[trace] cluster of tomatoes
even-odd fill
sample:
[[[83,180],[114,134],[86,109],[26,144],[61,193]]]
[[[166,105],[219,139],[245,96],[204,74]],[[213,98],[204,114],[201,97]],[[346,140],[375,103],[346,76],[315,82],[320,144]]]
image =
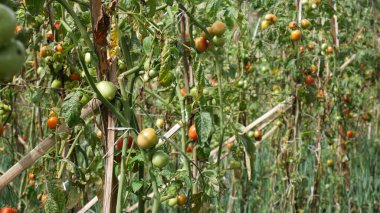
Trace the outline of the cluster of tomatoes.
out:
[[[20,72],[25,60],[25,48],[23,44],[19,41],[15,39],[16,35],[16,31],[17,21],[15,14],[10,8],[0,3],[0,23],[1,21],[0,30],[0,65],[1,63],[0,70],[0,82],[8,82],[12,80],[14,76]]]
[[[223,37],[222,37],[226,30],[226,26],[223,22],[219,21],[215,21],[212,25],[212,26],[207,28],[208,34],[212,37],[213,41],[212,43],[216,46],[219,47],[224,45],[225,41]],[[195,44],[195,47],[198,52],[201,53],[205,52],[211,46],[210,42],[207,38],[206,32],[202,32],[201,35],[194,40]]]

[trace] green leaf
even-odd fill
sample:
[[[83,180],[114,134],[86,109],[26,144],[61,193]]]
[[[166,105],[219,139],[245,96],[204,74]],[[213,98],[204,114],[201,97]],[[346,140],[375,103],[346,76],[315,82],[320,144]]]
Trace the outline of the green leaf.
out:
[[[41,12],[40,10],[44,8],[43,6],[45,1],[43,0],[26,0],[26,6],[28,10],[33,16],[37,15]]]
[[[207,142],[207,140],[211,133],[212,129],[212,119],[210,113],[206,112],[202,112],[197,115],[196,114],[195,121],[196,128],[198,135],[198,141],[200,141],[203,143]]]
[[[150,52],[152,45],[152,39],[149,35],[148,37],[144,38],[143,43],[143,49],[146,55],[149,55],[150,53]]]
[[[32,102],[36,104],[40,102],[42,99],[43,94],[43,90],[41,88],[37,88],[37,89],[34,93],[32,98]]]
[[[63,115],[68,126],[69,127],[71,128],[81,122],[81,118],[80,117],[81,113],[82,105],[80,101],[82,96],[81,92],[77,91],[78,92],[71,93],[65,98],[62,105]]]
[[[133,181],[132,184],[132,189],[134,193],[135,193],[142,188],[143,184],[143,181]]]

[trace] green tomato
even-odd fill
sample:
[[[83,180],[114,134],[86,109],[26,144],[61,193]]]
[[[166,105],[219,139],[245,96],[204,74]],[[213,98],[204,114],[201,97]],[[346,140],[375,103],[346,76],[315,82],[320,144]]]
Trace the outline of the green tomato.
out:
[[[239,162],[235,160],[231,160],[230,164],[230,168],[233,169],[240,169],[241,167],[241,166],[240,162]]]
[[[85,55],[85,62],[86,64],[90,64],[91,62],[91,53],[87,52]]]
[[[172,198],[168,200],[168,205],[172,207],[176,205],[177,205],[178,200],[176,196],[175,198]]]
[[[11,39],[15,37],[16,33],[15,31],[17,22],[15,14],[10,8],[2,4],[0,4],[0,33],[0,46],[7,46]]]
[[[60,80],[56,79],[52,81],[54,82],[51,83],[51,88],[57,89],[62,87],[62,82]]]
[[[149,74],[147,73],[145,73],[143,77],[143,82],[145,82],[145,83],[149,81],[150,79]]]
[[[0,82],[7,82],[12,80],[14,76],[18,74],[20,71],[24,63],[25,59],[25,49],[22,43],[21,42],[12,40],[9,44],[5,47],[0,48]]]
[[[161,129],[163,128],[165,123],[163,119],[159,118],[156,120],[156,126]]]
[[[197,98],[198,96],[198,88],[197,87],[193,87],[192,89],[191,87],[190,94],[193,98]]]
[[[224,45],[225,43],[225,39],[222,37],[215,36],[213,39],[213,43],[216,44],[214,45],[220,47]]]
[[[154,77],[158,76],[158,72],[156,70],[152,69],[148,72],[149,77],[152,78],[156,78]]]
[[[90,96],[88,94],[84,93],[82,96],[81,101],[80,99],[81,104],[85,105],[86,104],[90,101]]]
[[[100,92],[103,97],[110,101],[114,99],[116,94],[117,89],[113,83],[108,81],[102,81],[98,83],[97,83],[96,87]]]
[[[152,158],[152,162],[153,166],[157,168],[161,168],[165,167],[168,163],[170,158],[168,154],[167,154],[163,151],[161,150],[159,150],[155,152]]]

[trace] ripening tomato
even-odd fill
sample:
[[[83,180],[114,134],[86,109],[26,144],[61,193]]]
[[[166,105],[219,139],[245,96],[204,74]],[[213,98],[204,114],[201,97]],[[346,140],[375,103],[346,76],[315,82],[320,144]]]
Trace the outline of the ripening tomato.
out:
[[[305,80],[305,84],[308,85],[313,85],[315,83],[314,79],[311,75],[307,75]]]
[[[62,44],[58,43],[60,44],[57,44],[56,49],[57,52],[62,52],[63,51],[63,47]]]
[[[326,49],[326,54],[328,54],[328,55],[333,53],[333,48],[330,46],[329,45]]]
[[[347,139],[348,137],[349,139],[354,137],[354,135],[353,131],[349,130],[346,132]]]
[[[124,139],[124,137],[120,137],[122,138],[119,138],[115,146],[115,150],[117,151],[122,150]],[[133,143],[133,137],[129,135],[128,137],[127,148],[128,149],[130,149],[132,147]]]
[[[271,21],[263,20],[261,23],[261,29],[264,30],[268,28],[271,23],[269,22]]]
[[[221,36],[225,33],[226,29],[226,25],[222,22],[220,21],[216,21],[212,24],[211,28],[211,32],[212,30],[213,34],[220,37]]]
[[[317,66],[313,64],[313,65],[310,66],[310,70],[313,72],[315,72],[319,69],[318,68]]]
[[[248,71],[252,70],[251,69],[251,64],[249,63],[248,62],[245,66],[245,70]]]
[[[180,206],[185,206],[187,201],[187,196],[184,194],[180,194],[181,195],[178,195],[177,199],[179,207]]]
[[[16,33],[19,33],[23,28],[23,26],[21,25],[17,25],[16,28]]]
[[[273,14],[266,14],[264,18],[265,18],[265,20],[271,23],[275,23],[277,20],[277,16]]]
[[[299,51],[300,53],[304,53],[305,49],[306,48],[302,45],[301,47],[300,45]]]
[[[301,22],[301,28],[305,29],[309,28],[311,24],[309,20],[307,19],[302,19]]]
[[[0,213],[18,213],[18,210],[14,208],[10,207],[3,207],[0,209]]]
[[[350,102],[350,98],[349,95],[343,95],[342,99],[345,103],[349,103]]]
[[[295,30],[291,32],[291,37],[290,35],[291,40],[295,41],[299,41],[301,38],[301,34],[302,34],[300,30]]]
[[[148,149],[154,147],[158,142],[158,138],[156,132],[153,128],[147,128],[143,130],[139,133],[139,134],[137,138],[137,145],[142,149]]]
[[[51,116],[53,117],[48,118],[47,123],[48,127],[51,129],[55,129],[57,127],[58,119],[56,116]]]
[[[290,23],[289,21],[288,27],[289,29],[294,30],[297,28],[297,22],[295,21],[291,21]]]
[[[261,130],[258,130],[254,131],[254,136],[255,140],[260,141],[262,139],[262,135]]]
[[[208,43],[206,38],[204,37],[197,37],[194,42],[195,42],[195,48],[196,48],[198,52],[202,53],[206,51],[208,47]]]
[[[71,75],[69,77],[69,81],[76,81],[80,80],[80,76],[81,77],[79,73],[75,72],[71,73]]]
[[[234,142],[233,141],[226,144],[226,148],[230,151],[232,150],[234,146]]]
[[[186,94],[185,88],[181,88],[181,95],[184,97]]]
[[[46,33],[46,37],[49,42],[53,42],[54,40],[54,36],[52,30],[50,30]]]
[[[163,119],[159,118],[155,121],[157,122],[155,123],[157,127],[161,129],[164,128],[165,123]]]
[[[31,179],[35,179],[35,177],[34,173],[30,172],[28,174],[28,178]]]
[[[188,134],[190,139],[194,141],[197,141],[198,137],[196,130],[195,124],[193,124],[189,129]]]

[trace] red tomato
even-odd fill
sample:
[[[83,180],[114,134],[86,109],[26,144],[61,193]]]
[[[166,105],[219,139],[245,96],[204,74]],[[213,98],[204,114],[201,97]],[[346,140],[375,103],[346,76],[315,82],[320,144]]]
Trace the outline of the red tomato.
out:
[[[74,72],[69,76],[69,80],[72,81],[76,81],[80,80],[80,74],[76,72]]]
[[[192,153],[192,149],[190,145],[188,145],[186,149],[187,154],[188,153]]]
[[[315,83],[314,79],[311,75],[307,75],[305,80],[305,84],[308,85],[313,85]]]
[[[0,213],[18,213],[18,210],[14,208],[10,207],[4,207],[0,209]]]
[[[115,145],[115,150],[118,151],[118,150],[122,150],[123,145],[124,137],[121,137],[117,142],[116,147]],[[127,149],[131,148],[133,143],[133,138],[132,136],[128,136],[128,138]]]
[[[2,137],[4,128],[3,129],[3,125],[1,121],[0,122],[0,137]]]
[[[194,124],[189,128],[188,135],[189,133],[189,138],[194,141],[197,141],[198,137],[196,130],[195,124]]]
[[[48,127],[51,129],[55,129],[57,126],[58,118],[55,116],[51,116],[53,117],[48,118],[47,123]]]

